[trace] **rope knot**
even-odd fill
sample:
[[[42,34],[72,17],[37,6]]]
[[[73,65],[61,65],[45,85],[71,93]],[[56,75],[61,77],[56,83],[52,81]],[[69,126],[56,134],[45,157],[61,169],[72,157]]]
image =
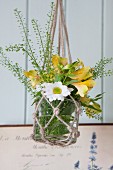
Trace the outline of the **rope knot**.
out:
[[[59,113],[59,108],[54,108],[54,114],[57,116]]]

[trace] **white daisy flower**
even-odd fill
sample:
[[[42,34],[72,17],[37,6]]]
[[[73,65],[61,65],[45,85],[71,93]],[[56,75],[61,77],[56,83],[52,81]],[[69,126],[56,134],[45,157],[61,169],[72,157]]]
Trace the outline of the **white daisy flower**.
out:
[[[51,102],[54,100],[59,100],[63,101],[66,96],[70,95],[70,94],[72,90],[73,89],[70,90],[67,86],[63,85],[62,86],[62,82],[57,82],[53,83],[44,83],[44,87],[43,88],[44,94],[49,100]]]

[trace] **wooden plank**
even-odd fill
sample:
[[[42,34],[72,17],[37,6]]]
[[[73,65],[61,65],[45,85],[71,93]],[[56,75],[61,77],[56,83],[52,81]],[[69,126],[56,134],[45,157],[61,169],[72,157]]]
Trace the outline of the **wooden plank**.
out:
[[[112,0],[106,1],[108,0],[105,0],[104,7],[104,57],[109,57],[107,58],[113,57],[113,18],[112,20],[113,16],[113,2]],[[109,77],[105,77],[104,80],[104,92],[105,90],[104,99],[104,122],[109,122],[113,123],[113,76]],[[113,61],[112,64],[107,67],[106,69],[108,69],[109,71],[109,69],[113,70]]]

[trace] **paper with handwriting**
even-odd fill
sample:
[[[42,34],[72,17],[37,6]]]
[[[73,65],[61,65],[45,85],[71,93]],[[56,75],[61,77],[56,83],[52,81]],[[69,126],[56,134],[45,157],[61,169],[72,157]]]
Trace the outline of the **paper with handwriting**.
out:
[[[89,154],[90,142],[92,132],[96,132],[97,136],[97,143],[98,147],[97,150],[98,154],[96,156],[97,160],[96,163],[105,168],[102,170],[107,170],[109,166],[113,164],[113,126],[80,126],[79,129],[81,134],[79,138],[78,139],[77,143],[66,147],[51,146],[46,144],[40,143],[38,143],[32,140],[31,136],[32,132],[32,127],[1,127],[0,130],[0,170],[74,170],[74,164],[79,160],[80,160],[80,164],[81,170],[87,170],[87,167],[89,159],[90,153]]]

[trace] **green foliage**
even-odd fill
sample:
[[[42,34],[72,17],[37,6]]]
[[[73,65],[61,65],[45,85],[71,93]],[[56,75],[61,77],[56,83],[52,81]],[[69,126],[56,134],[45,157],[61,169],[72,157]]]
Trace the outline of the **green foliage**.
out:
[[[35,94],[35,90],[31,88],[31,86],[29,82],[28,82],[26,78],[23,74],[23,70],[19,65],[18,63],[14,63],[9,59],[8,59],[4,53],[2,48],[0,48],[0,64],[7,68],[8,70],[12,72],[15,77],[17,77],[20,82],[24,84],[29,92],[33,95]]]
[[[97,102],[99,100],[103,97],[103,93],[101,94],[99,94],[94,97],[96,98],[90,98],[90,96],[87,96],[87,99],[81,101],[81,103],[84,109],[83,109],[88,117],[90,118],[94,118],[100,120],[101,120],[101,115],[99,114],[103,111],[102,110],[100,106]]]
[[[51,43],[52,43],[51,40],[51,24],[53,17],[53,13],[54,3],[51,3],[51,10],[48,14],[48,18],[47,23],[45,28],[45,32],[42,32],[42,29],[39,24],[37,20],[33,19],[32,20],[32,24],[34,31],[37,42],[38,46],[39,44],[40,61],[39,61],[42,66],[42,68],[40,69],[47,70],[49,71],[51,63],[51,58],[53,51],[53,47]]]
[[[111,63],[112,63],[113,59],[113,58],[106,58],[102,59],[96,63],[96,64],[93,69],[93,78],[95,79],[99,78],[103,76],[108,76],[113,75],[113,70],[106,70],[106,66]]]
[[[30,61],[33,66],[33,68],[39,71],[39,73],[43,75],[44,72],[43,72],[45,68],[50,71],[49,68],[50,63],[51,65],[51,55],[53,48],[52,46],[51,48],[51,40],[50,29],[53,16],[53,9],[54,5],[52,2],[51,6],[51,10],[48,15],[48,20],[46,26],[46,32],[41,35],[42,33],[41,29],[39,26],[39,25],[36,20],[33,19],[32,21],[32,25],[36,36],[37,42],[40,46],[39,47],[39,55],[41,56],[38,56],[33,46],[33,43],[30,37],[29,32],[29,31],[25,22],[25,18],[23,17],[22,12],[17,9],[14,10],[14,13],[17,20],[18,26],[19,24],[20,31],[22,38],[22,43],[16,44],[11,44],[8,46],[6,46],[5,51],[8,52],[22,52]],[[8,70],[12,72],[14,76],[18,78],[20,82],[24,84],[29,92],[34,96],[36,95],[36,90],[32,88],[30,83],[23,74],[24,69],[17,63],[13,63],[6,55],[4,52],[2,47],[0,47],[0,64],[8,69]]]
[[[21,29],[22,39],[22,40],[24,43],[25,45],[26,43],[26,49],[25,51],[30,58],[32,64],[34,68],[36,68],[40,69],[40,67],[37,62],[37,55],[36,55],[33,47],[33,43],[29,37],[29,31],[25,22],[25,19],[24,19],[22,14],[21,11],[20,11],[17,9],[15,9],[14,12],[17,19],[18,25],[19,23],[19,28]]]

